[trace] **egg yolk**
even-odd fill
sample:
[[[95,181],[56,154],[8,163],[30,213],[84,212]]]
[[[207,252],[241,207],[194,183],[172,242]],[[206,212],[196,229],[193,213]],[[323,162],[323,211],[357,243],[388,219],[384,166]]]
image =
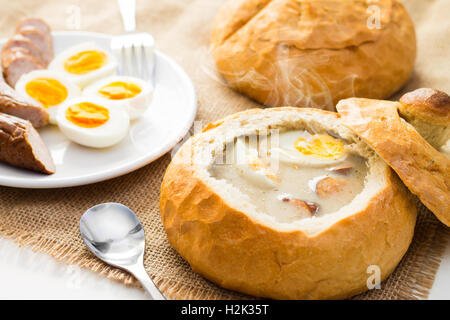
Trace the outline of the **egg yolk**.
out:
[[[71,106],[67,109],[65,114],[67,120],[78,126],[86,128],[93,128],[98,127],[106,123],[109,119],[109,111],[108,109],[93,103],[87,102],[83,102]]]
[[[106,63],[107,57],[105,53],[98,51],[92,50],[87,51],[83,51],[76,54],[68,58],[64,63],[64,67],[67,72],[74,74],[85,74],[98,69],[102,67]]]
[[[68,95],[68,91],[66,87],[57,80],[48,78],[37,78],[28,82],[25,87],[25,90],[28,95],[40,103],[46,108],[58,105],[66,99]]]
[[[132,83],[128,83],[120,81],[116,81],[102,87],[98,92],[102,96],[108,99],[114,100],[118,100],[131,98],[137,95],[142,91],[140,87]]]
[[[299,138],[295,141],[294,146],[298,151],[305,155],[314,156],[325,158],[332,158],[337,157],[342,155],[344,151],[344,146],[343,142],[328,135],[315,135],[309,139]]]

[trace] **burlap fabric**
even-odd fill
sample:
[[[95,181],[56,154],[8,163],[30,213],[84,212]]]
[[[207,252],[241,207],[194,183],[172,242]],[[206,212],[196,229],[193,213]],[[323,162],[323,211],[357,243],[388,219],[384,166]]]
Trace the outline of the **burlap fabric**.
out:
[[[98,203],[110,201],[120,202],[132,208],[143,222],[147,238],[146,268],[165,294],[174,299],[235,299],[247,297],[221,289],[191,271],[187,263],[170,247],[161,224],[158,207],[159,188],[166,167],[170,161],[170,155],[166,155],[153,163],[128,175],[105,182],[81,187],[53,190],[25,190],[0,187],[0,235],[66,262],[88,268],[104,276],[135,286],[137,282],[127,273],[109,267],[98,260],[86,249],[79,236],[78,225],[80,217],[86,209]],[[208,51],[209,33],[212,21],[222,0],[138,0],[138,28],[154,34],[159,49],[171,56],[186,70],[193,80],[198,94],[199,110],[197,119],[206,123],[232,113],[256,106],[253,102],[227,88],[216,73]],[[401,299],[426,298],[431,287],[450,232],[438,222],[430,212],[420,206],[420,214],[413,243],[397,270],[382,285],[382,290],[373,290],[357,297],[359,299]],[[0,19],[0,36],[5,37],[11,36],[16,21],[25,16],[36,16],[44,18],[56,30],[77,29],[118,34],[122,29],[116,1],[77,0],[18,1],[0,0],[2,11]],[[450,24],[447,16],[450,6],[449,0],[421,1],[411,0],[405,2],[416,24],[419,47],[418,59],[413,77],[403,92],[423,86],[436,88],[450,92],[449,70]]]

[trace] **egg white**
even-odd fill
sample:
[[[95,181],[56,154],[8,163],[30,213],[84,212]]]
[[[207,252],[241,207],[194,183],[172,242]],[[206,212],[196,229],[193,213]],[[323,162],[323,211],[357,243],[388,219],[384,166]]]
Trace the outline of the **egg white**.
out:
[[[45,70],[36,70],[22,75],[17,82],[15,86],[15,90],[20,94],[28,99],[31,103],[39,105],[44,107],[40,102],[36,100],[32,97],[26,92],[26,87],[27,83],[35,79],[40,78],[47,78],[56,80],[60,82],[67,90],[67,95],[66,99],[59,104],[54,106],[50,106],[46,109],[48,112],[50,117],[49,119],[50,123],[56,125],[56,116],[59,108],[63,105],[65,101],[80,96],[81,94],[79,87],[74,84],[67,79],[64,74],[55,71]]]
[[[305,131],[287,131],[279,134],[278,146],[272,146],[270,152],[270,156],[284,163],[305,166],[322,166],[334,164],[341,162],[347,158],[347,152],[344,148],[344,152],[340,155],[333,157],[326,158],[313,155],[306,155],[302,153],[295,148],[295,141],[299,138],[309,139],[312,135]]]
[[[56,56],[49,65],[48,69],[63,73],[69,80],[76,84],[81,88],[83,88],[93,82],[105,77],[115,74],[117,69],[117,63],[115,57],[109,52],[101,48],[93,42],[86,42],[68,48]],[[72,56],[84,51],[92,51],[90,50],[103,52],[108,57],[105,65],[97,69],[84,74],[74,74],[66,71],[64,67],[65,61]]]
[[[276,175],[268,166],[258,169],[252,168],[252,163],[257,162],[261,162],[262,160],[258,155],[258,151],[254,148],[251,147],[246,144],[243,138],[238,138],[235,146],[235,150],[237,157],[236,165],[236,169],[241,176],[246,179],[250,182],[262,188],[274,188],[277,186],[277,182],[272,178]]]
[[[153,88],[151,84],[144,80],[138,78],[126,76],[112,76],[105,78],[101,79],[91,84],[83,90],[83,95],[88,96],[98,96],[106,100],[112,104],[122,105],[129,113],[131,119],[133,120],[138,118],[143,115],[150,105],[152,101],[153,92]],[[106,98],[99,94],[99,90],[103,87],[113,82],[119,82],[131,83],[136,85],[141,88],[141,92],[135,96],[130,98],[118,100],[114,100]]]
[[[81,145],[94,148],[105,148],[117,144],[125,138],[128,132],[130,124],[130,119],[127,111],[119,106],[106,104],[105,99],[101,99],[97,97],[79,97],[67,101],[59,110],[56,119],[61,132],[69,139]],[[88,102],[96,104],[109,110],[109,120],[104,124],[98,127],[92,128],[86,128],[78,126],[70,121],[66,117],[66,110],[72,105],[83,102]]]

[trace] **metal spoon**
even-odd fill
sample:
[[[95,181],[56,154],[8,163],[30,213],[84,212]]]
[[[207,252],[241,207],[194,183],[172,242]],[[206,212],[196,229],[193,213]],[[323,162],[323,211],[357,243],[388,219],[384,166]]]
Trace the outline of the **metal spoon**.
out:
[[[103,203],[95,206],[86,211],[81,218],[80,225],[80,232],[83,240],[88,247],[98,258],[111,265],[122,269],[132,274],[141,284],[151,297],[155,300],[165,300],[165,298],[153,282],[146,272],[143,263],[143,259],[145,247],[145,239],[144,230],[140,221],[133,211],[121,204],[117,203]]]

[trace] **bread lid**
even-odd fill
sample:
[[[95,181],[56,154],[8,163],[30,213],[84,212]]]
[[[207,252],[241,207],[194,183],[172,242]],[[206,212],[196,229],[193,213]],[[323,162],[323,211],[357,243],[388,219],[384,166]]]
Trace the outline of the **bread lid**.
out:
[[[370,145],[392,168],[399,176],[412,193],[418,196],[421,201],[434,213],[439,220],[447,226],[450,226],[450,159],[430,145],[416,130],[413,126],[402,119],[397,112],[401,104],[396,102],[358,98],[351,98],[340,101],[337,106],[337,110],[341,115],[345,125],[352,130]]]
[[[450,140],[450,96],[444,92],[428,88],[421,88],[407,93],[400,98],[399,111],[400,116],[415,127],[416,130],[434,147],[441,152],[445,152],[445,146]]]

